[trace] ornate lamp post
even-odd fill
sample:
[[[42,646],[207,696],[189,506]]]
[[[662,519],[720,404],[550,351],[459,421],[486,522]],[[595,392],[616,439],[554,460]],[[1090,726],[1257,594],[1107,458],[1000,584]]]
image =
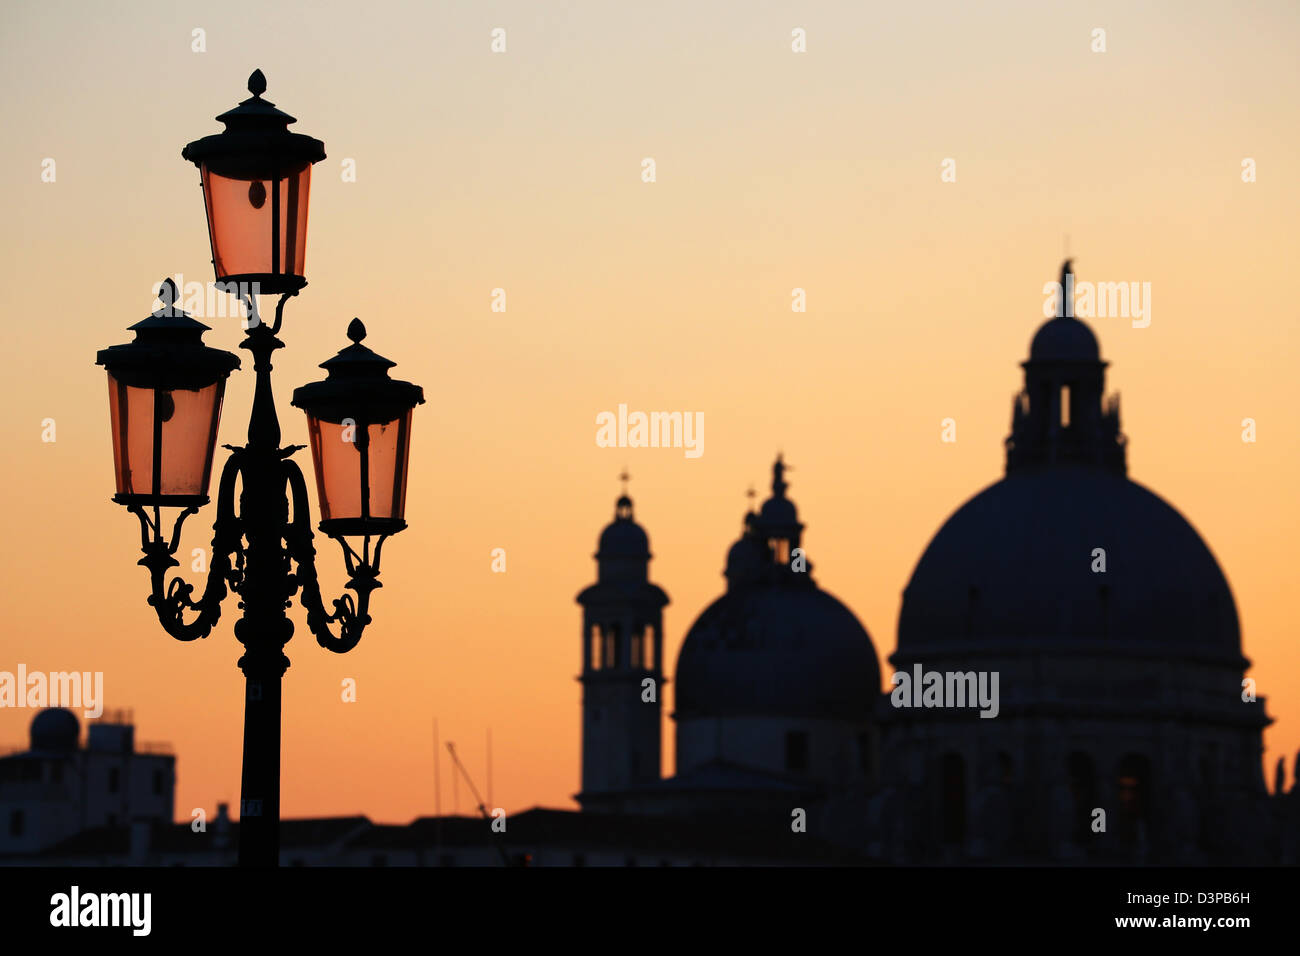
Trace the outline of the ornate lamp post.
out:
[[[278,863],[281,679],[289,663],[282,650],[294,631],[285,611],[297,593],[319,645],[341,654],[356,646],[369,619],[369,593],[379,587],[379,556],[385,538],[403,529],[411,414],[424,399],[420,387],[387,378],[393,364],[360,344],[365,328],[355,318],[348,330],[353,344],[323,364],[329,378],[296,390],[293,403],[307,412],[321,511],[320,531],[340,542],[349,578],[344,594],[327,614],[318,589],[305,480],[292,455],[306,446],[282,446],[270,378],[285,302],[302,289],[310,166],[325,157],[321,141],[286,131],[294,119],[260,98],[266,82],[259,70],[248,80],[252,97],[220,117],[227,130],[186,145],[182,155],[201,171],[216,278],[246,303],[251,321],[241,348],[251,351],[256,383],[246,445],[231,449],[219,480],[211,562],[203,594],[195,601],[191,584],[165,574],[174,567],[182,522],[206,503],[225,379],[241,364],[233,354],[202,345],[204,326],[178,308],[175,284],[163,282],[160,309],[132,327],[134,342],[99,351],[96,362],[108,369],[117,501],[139,518],[143,559],[151,577],[150,603],[167,633],[184,642],[208,636],[218,620],[228,589],[236,593],[243,613],[234,630],[245,651],[238,662],[246,678],[239,859],[242,866],[274,866]],[[279,293],[273,326],[259,321],[255,294]],[[162,508],[180,507],[169,536],[165,531]],[[359,551],[346,537],[362,538]]]

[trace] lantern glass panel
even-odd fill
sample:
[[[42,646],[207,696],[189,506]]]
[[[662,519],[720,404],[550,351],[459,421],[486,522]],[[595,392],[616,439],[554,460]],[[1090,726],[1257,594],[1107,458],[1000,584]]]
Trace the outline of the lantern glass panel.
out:
[[[218,280],[234,276],[281,275],[303,276],[305,272],[305,247],[311,163],[304,164],[281,179],[240,179],[214,174],[205,163],[201,168],[215,271]]]
[[[308,415],[308,428],[316,475],[321,521],[369,518],[403,520],[405,503],[411,425],[413,409],[408,409],[395,420],[381,424],[347,426]],[[368,469],[369,502],[363,502],[363,488],[367,480]]]
[[[119,381],[110,373],[108,377],[116,488],[119,495],[204,497],[208,491],[225,382],[224,378],[197,390],[176,389],[168,390],[129,386]]]

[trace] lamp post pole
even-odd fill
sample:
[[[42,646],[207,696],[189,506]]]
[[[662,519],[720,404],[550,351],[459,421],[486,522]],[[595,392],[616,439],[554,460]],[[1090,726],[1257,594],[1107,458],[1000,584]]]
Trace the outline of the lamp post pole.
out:
[[[290,662],[282,650],[293,634],[293,625],[284,611],[295,590],[289,572],[289,557],[281,545],[288,529],[288,505],[283,480],[276,484],[280,461],[280,431],[271,384],[272,354],[283,345],[263,323],[253,326],[241,347],[253,352],[256,384],[241,472],[244,480],[239,509],[245,520],[245,536],[248,540],[246,574],[250,584],[245,596],[243,618],[235,624],[235,635],[245,648],[238,664],[244,672],[246,685],[241,794],[239,860],[241,866],[274,866],[278,864],[282,711],[282,678]]]

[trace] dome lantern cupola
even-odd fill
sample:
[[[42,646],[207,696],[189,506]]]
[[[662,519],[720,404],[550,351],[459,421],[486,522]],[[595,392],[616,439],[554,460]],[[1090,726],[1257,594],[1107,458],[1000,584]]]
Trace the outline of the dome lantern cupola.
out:
[[[747,527],[747,532],[755,535],[766,547],[768,560],[774,564],[789,566],[792,552],[799,547],[803,525],[799,522],[795,505],[786,495],[788,485],[783,476],[789,468],[784,462],[783,455],[779,454],[773,465],[772,496],[763,503],[755,521]]]
[[[1095,466],[1120,475],[1126,474],[1125,438],[1120,431],[1118,396],[1103,399],[1106,362],[1101,359],[1097,339],[1089,326],[1073,315],[1074,274],[1068,258],[1062,265],[1057,315],[1040,326],[1031,344],[1029,359],[1023,363],[1025,387],[1014,399],[1011,435],[1006,440],[1008,474],[1041,467],[1066,464]]]

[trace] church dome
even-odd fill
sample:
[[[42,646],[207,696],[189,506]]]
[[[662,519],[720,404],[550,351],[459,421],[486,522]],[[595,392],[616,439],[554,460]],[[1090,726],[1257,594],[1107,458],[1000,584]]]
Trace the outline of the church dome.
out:
[[[31,750],[65,752],[76,751],[80,732],[80,725],[75,715],[68,710],[61,708],[48,708],[41,711],[34,717],[30,726]]]
[[[836,598],[814,586],[794,587],[751,587],[728,593],[711,604],[690,628],[680,652],[676,670],[676,717],[760,716],[867,718],[880,688],[879,666],[871,639],[856,617]]]
[[[773,467],[772,496],[757,514],[746,514],[744,535],[729,549],[726,571],[729,591],[706,608],[687,633],[678,658],[676,676],[677,718],[724,716],[868,717],[880,688],[879,664],[870,637],[850,610],[815,584],[806,555],[799,551],[802,529],[794,503],[786,497],[785,464],[779,455]]]
[[[1122,475],[1101,469],[1069,466],[1010,475],[976,495],[947,520],[923,554],[905,590],[899,625],[898,651],[918,653],[942,646],[968,649],[977,641],[982,649],[1006,642],[1044,647],[1084,641],[1235,660],[1241,658],[1238,620],[1232,594],[1218,563],[1195,529],[1165,500]],[[1099,547],[1104,550],[1105,572],[1094,571]]]
[[[1034,361],[1078,361],[1095,362],[1101,357],[1097,339],[1087,324],[1071,316],[1059,316],[1044,323],[1033,338],[1030,349],[1030,359]]]

